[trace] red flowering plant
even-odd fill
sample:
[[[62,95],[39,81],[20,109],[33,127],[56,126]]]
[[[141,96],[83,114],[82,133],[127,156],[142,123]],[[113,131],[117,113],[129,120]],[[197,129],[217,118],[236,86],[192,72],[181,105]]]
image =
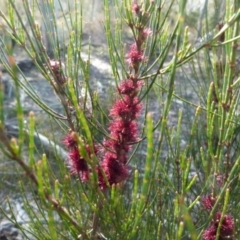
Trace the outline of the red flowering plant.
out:
[[[135,35],[134,41],[127,50],[126,57],[126,62],[130,71],[127,75],[128,78],[120,82],[117,87],[118,98],[114,102],[110,110],[109,117],[111,118],[108,129],[109,133],[108,137],[102,140],[100,153],[95,152],[99,161],[99,166],[96,166],[95,169],[90,169],[86,160],[80,154],[76,143],[74,147],[72,145],[73,139],[71,139],[71,135],[67,135],[63,142],[69,150],[69,165],[72,173],[77,174],[81,181],[86,181],[90,171],[97,171],[98,179],[98,184],[101,189],[105,188],[109,185],[116,184],[126,180],[130,172],[130,167],[127,166],[128,158],[128,154],[131,149],[132,144],[138,140],[138,129],[137,118],[138,118],[142,107],[140,102],[139,93],[144,85],[144,81],[139,78],[139,66],[149,59],[144,55],[144,51],[146,48],[146,42],[152,34],[152,30],[145,25],[148,21],[149,16],[145,14],[144,22],[141,22],[142,14],[141,6],[136,3],[138,2],[132,2],[132,11],[135,16],[133,16],[139,23],[142,26],[138,28],[136,23],[128,23],[131,27]],[[89,153],[89,148],[86,143],[86,149]]]
[[[19,216],[13,218],[14,210],[10,215],[0,209],[1,213],[15,223],[14,227],[20,228],[26,238],[49,239],[195,239],[209,240],[238,239],[239,229],[237,218],[240,207],[238,203],[239,183],[238,175],[239,169],[239,79],[236,56],[239,36],[240,1],[224,1],[225,17],[221,24],[211,25],[219,16],[211,16],[210,22],[207,18],[210,13],[204,15],[207,21],[191,22],[187,0],[173,1],[149,0],[59,1],[22,0],[23,15],[17,7],[18,0],[7,0],[7,14],[0,7],[1,27],[8,37],[0,37],[0,58],[3,81],[0,81],[0,149],[4,156],[18,163],[23,171],[12,169],[8,176],[19,176],[18,195],[21,188],[29,222],[19,221]],[[29,74],[18,60],[18,49],[11,48],[8,40],[27,54],[33,69]],[[7,100],[11,88],[4,85],[9,79],[14,82],[16,97],[10,104]],[[0,159],[0,176],[4,175],[3,182],[9,183],[6,173],[11,166]],[[88,19],[90,9],[100,15],[104,9],[104,20]],[[202,40],[194,38],[210,27],[215,30]],[[2,229],[2,218],[0,213],[0,238],[10,239]],[[12,110],[16,103],[16,120],[11,122]],[[33,87],[40,75],[41,79],[39,90]],[[99,33],[101,28],[105,33],[107,44],[101,42],[104,38]],[[212,188],[211,195],[202,196],[208,187]],[[35,111],[26,116],[28,106]],[[29,189],[35,192],[28,198]],[[211,9],[217,13],[219,6]],[[41,16],[40,21],[35,21],[36,16]],[[88,46],[86,38],[91,35]],[[195,32],[196,25],[202,28]],[[18,126],[12,126],[12,122],[16,122]],[[45,128],[39,130],[41,123]],[[46,115],[45,120],[39,120]],[[10,109],[10,113],[3,112]]]

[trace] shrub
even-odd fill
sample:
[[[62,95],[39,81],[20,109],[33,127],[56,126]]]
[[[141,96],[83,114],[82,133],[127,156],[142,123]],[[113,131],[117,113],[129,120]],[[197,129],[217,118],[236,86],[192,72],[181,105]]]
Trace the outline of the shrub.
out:
[[[239,234],[238,217],[239,163],[240,159],[238,143],[239,137],[238,105],[239,101],[239,77],[237,67],[237,44],[239,36],[239,18],[240,14],[238,1],[226,1],[225,17],[208,35],[208,17],[201,28],[201,35],[207,34],[195,45],[189,38],[189,31],[185,19],[186,0],[180,0],[177,16],[173,19],[169,19],[172,9],[176,7],[173,0],[170,4],[160,1],[116,0],[110,3],[104,0],[104,27],[107,45],[108,57],[112,72],[110,90],[102,94],[94,87],[95,81],[102,84],[106,79],[92,79],[92,69],[93,53],[90,37],[88,45],[84,47],[86,37],[83,25],[84,5],[82,1],[69,2],[66,9],[58,2],[62,15],[60,21],[52,1],[23,1],[24,20],[14,0],[8,0],[8,8],[6,13],[1,12],[3,34],[1,38],[1,63],[3,67],[3,74],[9,74],[13,80],[16,102],[17,133],[13,139],[5,129],[11,127],[5,116],[7,108],[4,99],[4,91],[1,87],[0,104],[1,108],[0,121],[0,148],[4,156],[18,164],[24,172],[27,179],[20,180],[18,189],[26,206],[30,220],[27,226],[16,223],[26,238],[45,239],[238,239]],[[35,66],[34,71],[39,72],[54,91],[61,106],[58,112],[40,97],[14,57],[15,48],[21,49]],[[26,116],[21,98],[22,90],[49,118],[44,127],[58,129],[58,133],[52,132],[47,140],[37,130],[37,122],[41,115],[32,111]],[[32,207],[28,192],[33,192],[36,209]],[[43,30],[36,21],[37,16],[41,17]],[[28,118],[26,126],[23,118]],[[12,217],[11,221],[15,222],[16,218]]]

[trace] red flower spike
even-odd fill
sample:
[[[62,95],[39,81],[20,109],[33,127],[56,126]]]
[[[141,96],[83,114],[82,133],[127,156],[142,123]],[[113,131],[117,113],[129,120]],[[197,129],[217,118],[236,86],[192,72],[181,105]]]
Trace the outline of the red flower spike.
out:
[[[94,150],[98,155],[100,162],[98,166],[94,168],[97,171],[99,187],[103,189],[110,185],[117,184],[125,180],[129,175],[130,168],[126,165],[128,158],[127,154],[131,148],[131,143],[137,141],[138,129],[138,125],[136,120],[139,115],[142,108],[138,96],[139,91],[145,82],[138,79],[140,62],[148,60],[144,56],[144,42],[152,33],[151,29],[142,26],[137,28],[138,33],[136,36],[135,43],[131,45],[126,55],[126,59],[130,66],[130,78],[125,80],[120,83],[117,89],[120,96],[113,104],[109,114],[111,121],[109,125],[109,138],[104,140],[101,148]],[[88,174],[89,172],[87,162],[80,154],[75,143],[74,144],[68,136],[64,141],[65,145],[72,150],[69,155],[70,159],[70,165],[73,173],[77,173],[80,179],[84,181],[88,179]],[[141,8],[140,10],[141,5],[138,4],[136,0],[133,0],[132,5],[132,11],[137,14],[140,14]],[[86,146],[86,150],[90,156],[91,152],[88,146]],[[128,23],[133,27],[133,23]],[[135,73],[131,73],[133,69]]]

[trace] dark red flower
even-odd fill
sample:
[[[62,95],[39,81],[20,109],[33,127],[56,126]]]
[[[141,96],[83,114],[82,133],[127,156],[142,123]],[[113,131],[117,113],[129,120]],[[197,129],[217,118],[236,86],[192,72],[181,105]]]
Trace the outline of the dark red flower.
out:
[[[88,180],[89,179],[89,175],[90,169],[89,169],[87,161],[81,155],[77,147],[74,147],[69,153],[69,166],[71,174],[75,174],[75,175],[79,176],[79,179],[84,182]],[[90,157],[91,157],[91,153],[90,148],[87,144],[86,146],[86,150],[89,156]],[[96,154],[99,150],[99,147],[95,146],[94,145],[94,150]]]
[[[113,153],[109,152],[107,152],[104,157],[104,159],[101,164],[101,168],[102,170],[105,174],[109,184],[110,185],[119,183],[123,181],[128,177],[129,173],[129,167],[122,163],[117,160],[117,155]],[[106,187],[108,185],[107,184],[102,173],[101,174],[101,170],[99,170],[99,185],[102,189]]]
[[[139,63],[144,59],[143,55],[143,51],[137,48],[137,46],[135,43],[131,45],[129,50],[127,54],[127,63],[129,63],[129,64],[134,66],[135,64]]]
[[[231,215],[224,215],[220,228],[220,231],[219,240],[233,240],[234,230],[234,221]],[[222,214],[221,212],[217,212],[215,217],[212,221],[212,223],[204,232],[202,236],[202,239],[205,240],[215,240],[216,238],[217,231],[220,221]]]
[[[215,203],[215,199],[212,195],[208,195],[203,197],[202,196],[201,202],[203,206],[206,210],[211,210]]]
[[[136,141],[137,137],[137,122],[135,121],[124,122],[122,119],[116,119],[110,123],[109,129],[111,134],[110,136],[117,141],[127,143]]]
[[[64,141],[62,141],[65,146],[70,149],[76,147],[77,143],[75,139],[74,138],[73,134],[71,133],[67,135],[66,136],[63,140]]]
[[[70,144],[71,147],[68,149],[70,150],[68,154],[69,159],[68,164],[71,174],[74,174],[78,176],[81,181],[87,181],[89,177],[89,172],[91,171],[85,158],[85,156],[83,157],[79,151],[76,142],[74,146]],[[86,155],[87,154],[90,159],[92,157],[92,152],[90,147],[87,143],[85,146]],[[100,146],[98,145],[94,145],[93,148],[94,153],[93,154],[98,154],[100,151]],[[69,139],[72,144],[71,137],[67,137],[66,139],[66,143],[69,143]]]
[[[70,166],[72,171],[70,172],[74,173],[77,173],[83,171],[88,171],[88,166],[86,160],[79,154],[79,150],[76,148],[72,150],[69,153],[70,162]]]
[[[118,90],[120,94],[125,94],[131,96],[133,96],[137,94],[140,87],[143,86],[144,82],[143,81],[128,79],[120,83],[119,87],[118,85]]]
[[[136,0],[134,0],[132,3],[132,12],[136,13],[137,14],[138,14],[140,10],[140,6],[138,4]]]
[[[202,237],[203,240],[215,240],[216,238],[216,234],[217,230],[215,226],[213,225],[212,225],[206,229],[203,234]]]
[[[130,121],[138,117],[139,113],[141,109],[141,105],[139,102],[139,101],[138,97],[130,98],[130,97],[126,95],[121,99],[115,101],[109,115],[112,117],[120,117],[125,121]]]
[[[234,221],[232,217],[233,216],[228,215],[224,215],[220,230],[220,236],[222,237],[231,237],[233,235],[234,231]],[[217,212],[215,220],[215,224],[216,228],[218,227],[222,214],[219,212]],[[231,238],[227,238],[229,239]]]

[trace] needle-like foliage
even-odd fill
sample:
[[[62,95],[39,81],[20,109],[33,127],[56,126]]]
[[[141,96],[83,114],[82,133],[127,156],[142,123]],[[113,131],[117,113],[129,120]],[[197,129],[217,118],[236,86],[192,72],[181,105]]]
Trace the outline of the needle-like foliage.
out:
[[[16,224],[26,239],[163,239],[223,240],[228,239],[239,239],[240,234],[238,217],[240,208],[238,201],[239,187],[240,138],[239,111],[239,71],[238,50],[240,7],[239,1],[227,0],[225,5],[221,5],[223,13],[220,18],[218,7],[211,16],[207,12],[201,14],[197,38],[190,37],[194,32],[187,9],[187,0],[174,1],[148,0],[98,1],[76,1],[24,0],[19,8],[18,1],[7,0],[6,11],[0,9],[0,22],[1,26],[0,47],[1,78],[0,87],[0,148],[3,158],[19,167],[14,169],[17,177],[24,173],[25,178],[19,178],[17,189],[25,206],[28,222],[19,222],[13,210],[10,218],[2,207],[0,211]],[[48,98],[44,99],[29,78],[29,73],[22,68],[16,52],[22,52],[33,66],[33,72],[42,78],[56,96],[53,105],[49,104]],[[97,26],[104,30],[106,43],[101,43],[101,52],[96,51],[97,30],[89,31],[84,18],[89,15],[89,8],[99,8],[104,17]],[[13,82],[14,90],[15,125],[9,123],[9,107],[5,83],[7,76]],[[110,72],[93,75],[96,67],[101,72],[104,60],[108,62]],[[33,105],[30,113],[25,109],[22,95],[27,95]],[[0,163],[0,175],[8,172],[8,165]],[[41,130],[37,125],[42,116],[48,116]],[[95,65],[95,60],[104,52],[104,59]],[[13,209],[9,200],[8,205]]]

